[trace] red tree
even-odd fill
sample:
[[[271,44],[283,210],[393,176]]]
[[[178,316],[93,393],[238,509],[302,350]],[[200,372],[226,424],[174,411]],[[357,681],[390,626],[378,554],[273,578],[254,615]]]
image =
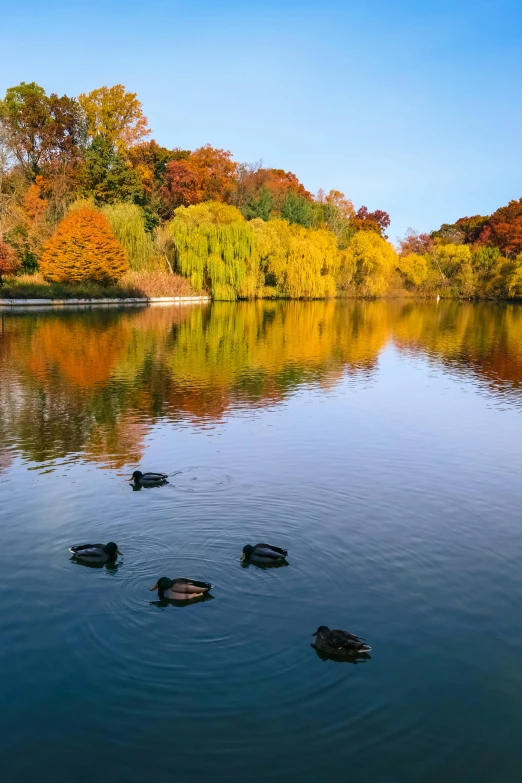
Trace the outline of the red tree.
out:
[[[508,205],[500,208],[492,214],[480,238],[482,242],[486,237],[486,230],[489,226],[490,233],[487,239],[490,243],[497,246],[504,252],[510,254],[518,254],[522,252],[522,198],[518,201],[514,200],[510,201]]]
[[[422,255],[430,252],[434,246],[434,240],[427,234],[421,234],[409,228],[406,233],[404,238],[399,241],[400,249],[400,255],[404,257],[411,254],[418,254]]]
[[[169,215],[179,206],[187,206],[198,203],[201,199],[201,195],[199,187],[199,178],[197,174],[187,161],[179,160],[168,162],[166,169],[165,183],[160,192],[162,204],[165,212]]]
[[[387,238],[384,232],[390,226],[390,217],[384,210],[379,210],[370,213],[366,206],[362,206],[357,212],[355,217],[352,222],[354,226],[357,230],[371,230],[375,231],[385,238]]]
[[[8,244],[3,241],[2,233],[0,231],[0,287],[3,282],[3,275],[11,275],[16,273],[20,267],[20,263],[13,248]]]

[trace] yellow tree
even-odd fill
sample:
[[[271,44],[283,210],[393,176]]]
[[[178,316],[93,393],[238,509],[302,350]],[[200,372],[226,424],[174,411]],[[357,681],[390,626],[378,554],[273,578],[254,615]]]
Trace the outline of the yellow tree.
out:
[[[435,248],[433,255],[434,262],[444,276],[451,279],[460,269],[463,265],[471,263],[472,255],[471,250],[469,245],[458,245],[449,243],[447,244],[438,244]]]
[[[429,274],[429,269],[428,258],[424,255],[416,253],[411,253],[407,255],[398,257],[398,269],[405,279],[406,283],[410,286],[416,288],[422,286],[428,278]]]
[[[338,250],[335,237],[332,232],[324,230],[313,230],[290,224],[283,220],[273,220],[266,223],[258,219],[251,222],[255,231],[257,252],[268,283],[274,291],[293,298],[320,298],[335,295],[336,279],[341,263],[341,255]]]
[[[377,232],[361,230],[353,236],[345,252],[348,262],[352,263],[356,271],[354,277],[360,293],[366,296],[381,296],[386,292],[397,263],[397,255],[392,245],[380,236]]]
[[[118,149],[120,153],[143,140],[151,131],[148,127],[148,122],[142,111],[142,104],[138,99],[136,93],[126,92],[125,87],[119,84],[109,88],[104,86],[89,93],[79,95],[79,101],[85,113],[88,125],[88,133],[90,137],[101,136],[106,139]]]

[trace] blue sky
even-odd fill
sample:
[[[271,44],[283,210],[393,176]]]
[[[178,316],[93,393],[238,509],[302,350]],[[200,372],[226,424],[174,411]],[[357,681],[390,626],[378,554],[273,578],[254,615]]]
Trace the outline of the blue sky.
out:
[[[263,160],[265,165],[293,170],[309,190],[338,188],[357,205],[388,210],[392,219],[390,236],[393,240],[409,226],[426,231],[464,215],[486,214],[522,194],[522,3],[511,0],[437,0],[406,0],[362,2],[267,0],[261,3],[199,0],[174,0],[69,2],[20,0],[2,8],[2,44],[0,48],[0,92],[21,81],[37,81],[49,91],[71,95],[119,82],[139,95],[158,143],[192,149],[205,143],[231,150],[238,161]]]

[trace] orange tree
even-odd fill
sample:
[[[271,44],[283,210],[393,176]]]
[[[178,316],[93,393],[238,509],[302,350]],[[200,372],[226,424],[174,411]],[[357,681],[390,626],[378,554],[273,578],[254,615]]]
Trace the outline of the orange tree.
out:
[[[79,282],[90,281],[108,285],[117,281],[128,269],[128,264],[124,249],[115,237],[105,216],[91,208],[82,208],[73,211],[61,221],[54,235],[45,245],[40,261],[40,269],[46,279],[53,282]]]

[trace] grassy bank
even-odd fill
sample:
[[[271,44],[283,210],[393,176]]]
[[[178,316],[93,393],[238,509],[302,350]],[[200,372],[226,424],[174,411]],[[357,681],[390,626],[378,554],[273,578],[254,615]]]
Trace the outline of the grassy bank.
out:
[[[123,276],[118,284],[106,287],[95,283],[67,284],[46,282],[41,274],[27,275],[5,278],[4,283],[0,288],[0,298],[13,299],[62,299],[85,298],[99,299],[104,298],[159,297],[195,296],[200,293],[195,291],[186,278],[165,272],[140,272],[130,271]]]

